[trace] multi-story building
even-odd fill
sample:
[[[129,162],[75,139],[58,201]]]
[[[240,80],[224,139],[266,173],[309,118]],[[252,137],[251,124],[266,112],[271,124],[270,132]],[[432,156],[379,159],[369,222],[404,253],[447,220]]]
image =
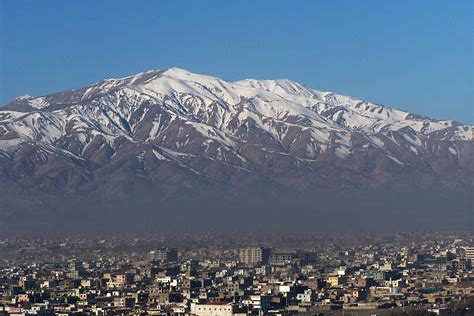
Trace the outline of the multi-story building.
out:
[[[465,258],[471,260],[473,263],[474,261],[474,247],[466,247],[464,248]]]
[[[294,259],[295,255],[291,253],[275,253],[270,256],[270,264],[273,266],[282,266],[286,265],[292,261]]]
[[[245,264],[257,264],[261,263],[265,264],[268,263],[270,255],[271,255],[271,249],[267,248],[257,247],[250,247],[246,248],[243,248],[239,250],[239,256],[240,262],[244,263]]]
[[[174,262],[178,261],[178,253],[176,249],[174,248],[168,248],[164,247],[159,249],[155,250],[149,252],[148,256],[150,261],[173,262]]]
[[[204,304],[200,304],[192,303],[190,311],[191,311],[191,315],[200,316],[230,316],[239,315],[238,311],[236,307],[232,302],[219,301],[212,303]],[[241,315],[246,315],[245,313]]]
[[[452,270],[457,271],[466,271],[471,269],[472,267],[471,261],[467,259],[456,259],[451,261],[451,266]]]

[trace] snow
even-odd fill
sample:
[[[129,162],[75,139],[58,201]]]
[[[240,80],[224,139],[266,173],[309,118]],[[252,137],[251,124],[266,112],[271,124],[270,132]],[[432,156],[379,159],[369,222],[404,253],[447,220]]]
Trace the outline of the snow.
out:
[[[37,97],[39,98],[35,98],[28,101],[29,105],[33,106],[32,107],[40,109],[49,105],[49,104],[45,97]]]
[[[391,155],[387,155],[387,157],[391,159],[393,161],[400,165],[404,165],[405,164],[393,156]]]
[[[428,137],[456,140],[472,140],[473,127],[449,121],[439,121],[416,117],[407,112],[335,93],[315,90],[289,79],[265,80],[247,79],[233,82],[229,82],[216,77],[196,74],[180,68],[171,68],[163,71],[153,70],[118,79],[109,79],[86,87],[82,96],[83,102],[52,111],[34,111],[27,113],[0,110],[0,125],[2,133],[11,133],[19,136],[13,140],[1,141],[0,148],[10,148],[27,139],[51,144],[72,131],[80,142],[86,143],[96,135],[102,135],[110,142],[120,135],[134,142],[152,141],[163,135],[174,120],[182,120],[205,138],[203,146],[208,148],[211,141],[219,144],[215,158],[226,161],[232,153],[244,162],[246,158],[238,154],[240,144],[246,141],[246,136],[237,136],[236,131],[241,127],[249,129],[251,123],[262,133],[281,143],[290,135],[307,136],[311,141],[305,144],[307,157],[313,158],[333,145],[338,158],[347,159],[351,152],[350,133],[357,131],[364,135],[368,143],[363,146],[384,149],[384,135],[394,140],[403,139],[409,144],[406,149],[418,154],[423,151]],[[150,122],[144,139],[137,139],[135,133],[145,117],[146,111],[161,106],[161,111]],[[183,158],[187,154],[164,148],[152,151],[157,159]],[[33,108],[42,109],[49,105],[48,96],[34,98],[29,96],[22,96],[17,100],[26,100]],[[193,141],[189,134],[175,144],[175,149],[183,148]],[[457,148],[449,147],[449,153],[458,154]],[[389,159],[401,164],[392,154]],[[99,97],[88,99],[100,91]],[[399,146],[406,142],[400,141]]]
[[[7,151],[9,151],[15,148],[20,144],[24,142],[24,140],[20,138],[13,138],[15,139],[1,140],[0,141],[0,149]]]
[[[222,132],[205,124],[203,124],[195,122],[188,121],[184,123],[190,125],[193,127],[193,128],[206,138],[209,138],[218,141],[218,142],[230,147],[235,146],[235,142],[233,141],[226,135]]]
[[[335,152],[336,156],[338,156],[340,158],[345,158],[350,155],[351,152],[349,148],[341,146],[337,146],[339,147],[336,147]]]
[[[25,95],[21,95],[15,98],[15,100],[26,100],[34,98],[30,95],[26,94]]]
[[[370,139],[374,145],[375,144],[378,147],[383,148],[384,146],[384,144],[383,140],[382,140],[376,136],[370,136]]]
[[[159,152],[157,150],[153,150],[153,153],[158,160],[169,160],[168,158],[164,156]]]

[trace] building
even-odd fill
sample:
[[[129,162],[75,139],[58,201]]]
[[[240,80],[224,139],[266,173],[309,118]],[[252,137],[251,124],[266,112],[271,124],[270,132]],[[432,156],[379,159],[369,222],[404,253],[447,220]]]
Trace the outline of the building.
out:
[[[318,255],[316,252],[310,251],[299,251],[296,253],[296,257],[298,258],[300,265],[309,265],[317,263],[318,259]]]
[[[456,259],[451,261],[451,269],[455,271],[467,271],[471,269],[472,267],[471,261],[467,259]]]
[[[338,275],[330,275],[326,277],[326,283],[333,287],[341,286],[345,280],[346,279],[342,276]]]
[[[305,293],[298,293],[296,297],[297,300],[302,303],[307,304],[311,303],[314,297],[314,295],[311,289],[307,289],[303,292]]]
[[[271,254],[270,259],[270,264],[273,266],[283,266],[289,264],[294,258],[295,257],[294,254],[290,253],[274,253],[276,254]]]
[[[234,316],[236,312],[234,304],[231,302],[220,301],[211,303],[204,304],[200,304],[192,303],[191,306],[191,315],[200,316]]]
[[[248,265],[249,264],[267,264],[269,260],[271,253],[271,249],[267,248],[257,247],[250,247],[248,248],[243,248],[239,250],[239,256],[240,262]]]
[[[464,248],[465,258],[471,260],[473,263],[474,261],[474,247],[466,247]]]
[[[176,249],[174,248],[168,248],[165,247],[155,250],[149,252],[148,256],[150,261],[171,262],[177,262],[178,260],[178,254]]]
[[[260,310],[265,312],[270,308],[271,304],[271,296],[267,295],[250,295],[250,304],[252,305],[254,310]]]

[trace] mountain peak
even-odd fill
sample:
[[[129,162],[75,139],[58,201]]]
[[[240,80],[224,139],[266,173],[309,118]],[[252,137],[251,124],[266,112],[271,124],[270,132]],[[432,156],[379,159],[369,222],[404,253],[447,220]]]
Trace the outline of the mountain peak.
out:
[[[162,75],[168,77],[178,80],[198,82],[205,84],[215,84],[218,82],[224,82],[224,80],[213,76],[195,73],[188,70],[176,67],[174,67],[163,70]]]
[[[177,67],[171,67],[163,70],[163,72],[164,74],[173,76],[174,75],[189,75],[191,74],[198,75],[191,72],[186,69],[181,68]]]
[[[32,98],[34,97],[28,94],[24,94],[26,95],[21,95],[16,97],[14,100],[27,100]]]

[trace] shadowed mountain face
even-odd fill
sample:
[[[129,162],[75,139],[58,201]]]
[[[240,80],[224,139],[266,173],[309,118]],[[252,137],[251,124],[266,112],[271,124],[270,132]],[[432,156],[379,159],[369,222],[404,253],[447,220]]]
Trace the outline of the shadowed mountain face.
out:
[[[190,219],[204,227],[211,222],[219,226],[224,222],[252,217],[289,223],[294,216],[309,219],[319,217],[338,225],[346,220],[349,226],[354,220],[388,212],[395,218],[444,216],[448,219],[457,216],[452,226],[472,227],[472,191],[474,187],[474,154],[473,127],[450,121],[435,120],[387,107],[333,93],[317,91],[288,80],[246,80],[230,82],[173,68],[163,71],[150,71],[120,79],[109,79],[84,88],[35,98],[26,96],[15,99],[0,110],[0,220],[4,225],[48,225],[85,222],[113,223],[148,222],[173,223],[178,226],[189,225]]]

